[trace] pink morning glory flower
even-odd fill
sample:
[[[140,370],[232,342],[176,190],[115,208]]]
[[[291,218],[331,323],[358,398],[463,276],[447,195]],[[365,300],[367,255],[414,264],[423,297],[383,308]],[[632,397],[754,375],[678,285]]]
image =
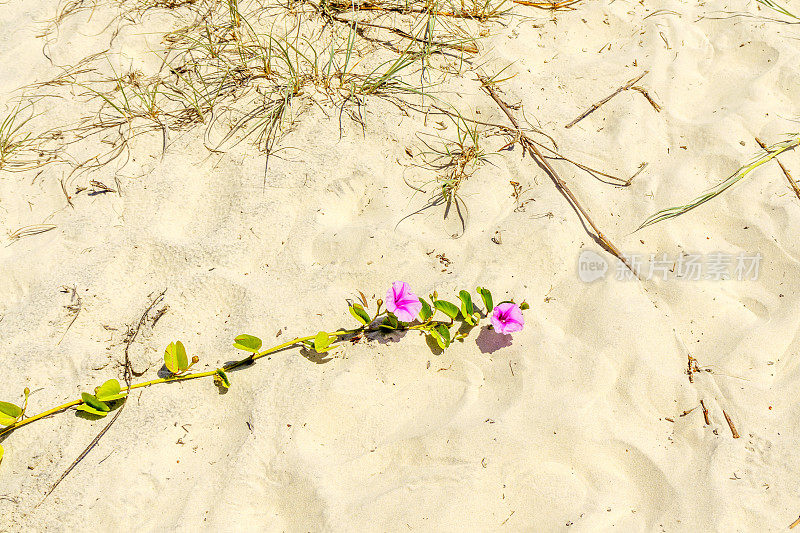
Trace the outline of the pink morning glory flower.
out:
[[[494,309],[491,318],[491,322],[495,331],[502,334],[509,334],[523,329],[524,325],[524,318],[520,309],[516,304],[507,302],[497,305]]]
[[[407,322],[413,321],[418,315],[422,308],[422,305],[417,295],[414,294],[407,283],[400,281],[395,281],[387,292],[385,302],[387,310],[394,314],[400,321]]]

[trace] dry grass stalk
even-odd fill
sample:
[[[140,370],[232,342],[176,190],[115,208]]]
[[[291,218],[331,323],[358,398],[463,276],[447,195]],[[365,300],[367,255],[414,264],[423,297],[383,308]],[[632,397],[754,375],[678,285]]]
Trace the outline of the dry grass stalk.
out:
[[[733,423],[730,417],[724,409],[722,411],[725,419],[729,427],[731,432],[734,439],[736,439],[740,438],[740,436]]]
[[[787,168],[783,165],[781,161],[776,158],[775,160],[778,164],[791,187],[798,199],[800,200],[800,187],[797,183],[792,177],[790,173]],[[760,139],[758,137],[754,138],[761,148],[768,152],[769,152],[768,146]]]
[[[31,225],[20,228],[9,235],[10,242],[14,242],[22,238],[40,234],[54,229],[57,227],[52,224],[38,224],[36,225]]]
[[[515,128],[515,142],[519,142],[522,146],[552,180],[558,189],[567,199],[580,218],[584,226],[588,225],[594,233],[589,232],[590,236],[602,247],[621,261],[637,278],[640,274],[635,270],[629,261],[615,245],[604,235],[566,183],[552,167],[539,150],[536,145],[522,130],[515,116],[499,96],[494,88],[493,83],[481,75],[480,80],[484,89],[497,104],[508,118]]]
[[[593,105],[564,127],[566,128],[570,128],[585,118],[590,114],[609,101],[615,96],[624,91],[630,89],[649,72],[647,70],[637,77],[631,80],[603,99]]]

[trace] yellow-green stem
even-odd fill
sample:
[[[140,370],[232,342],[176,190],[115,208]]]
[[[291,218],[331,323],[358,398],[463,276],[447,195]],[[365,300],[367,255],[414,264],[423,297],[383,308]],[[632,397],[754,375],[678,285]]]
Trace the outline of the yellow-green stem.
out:
[[[222,366],[222,370],[231,370],[265,356],[305,341],[315,339],[316,334],[304,337],[299,337],[257,353],[249,357]],[[158,384],[209,377],[216,374],[217,369],[209,371],[182,375],[173,375],[168,377],[151,380],[132,385],[128,388],[123,388],[121,392],[128,392],[132,390],[147,387]],[[40,419],[84,403],[79,399],[61,405],[15,423],[0,430],[0,438],[23,426]],[[331,334],[339,337],[365,330],[366,326],[352,330],[340,330]]]
[[[240,360],[226,364],[220,367],[224,370],[232,370],[268,355],[315,338],[316,334],[303,337],[298,337],[286,342],[267,349]],[[122,392],[128,393],[135,389],[143,388],[158,384],[165,383],[191,380],[201,378],[215,376],[217,369],[203,372],[180,375],[175,375],[134,384],[127,388],[123,388]],[[83,401],[79,399],[61,405],[15,423],[0,430],[0,437],[4,436],[21,427],[43,418],[63,411],[71,407],[82,405]],[[371,329],[365,325],[359,328],[348,330],[339,330],[329,334],[338,337],[364,332],[372,332],[378,329]],[[424,329],[435,323],[445,323],[443,322],[430,320],[424,323],[402,328],[408,330],[419,330]]]

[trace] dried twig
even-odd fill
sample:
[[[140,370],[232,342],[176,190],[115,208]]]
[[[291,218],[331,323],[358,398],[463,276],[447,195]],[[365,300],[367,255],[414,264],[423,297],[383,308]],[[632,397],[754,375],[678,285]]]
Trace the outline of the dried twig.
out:
[[[650,95],[647,90],[640,86],[634,86],[630,88],[637,91],[643,95],[652,106],[656,112],[660,112],[662,108]]]
[[[693,374],[700,371],[700,369],[695,358],[688,354],[687,373],[689,378],[689,382],[692,383],[694,382]]]
[[[775,160],[778,164],[783,172],[789,183],[796,195],[799,200],[800,198],[800,187],[797,183],[792,177],[790,173],[786,167],[776,158]],[[755,139],[762,149],[769,152],[767,145],[760,139],[757,136]]]
[[[61,187],[66,199],[69,206],[74,209],[74,204],[72,203],[72,199],[70,195],[68,194],[65,183],[63,177],[60,181]]]
[[[329,16],[335,21],[346,24],[352,27],[360,26],[361,27],[368,27],[386,30],[399,36],[409,40],[429,45],[433,47],[438,47],[456,50],[473,54],[477,54],[479,51],[476,45],[472,43],[465,42],[457,44],[453,44],[422,39],[400,29],[388,26],[361,21],[351,20],[332,14]]]
[[[711,424],[709,416],[709,412],[704,403],[704,400],[700,400],[700,403],[702,410],[706,426]]]
[[[338,3],[330,2],[328,6],[333,7],[342,12],[369,11],[379,11],[387,13],[393,12],[403,14],[417,13],[422,14],[447,17],[472,19],[476,18],[480,19],[481,17],[475,13],[467,11],[461,12],[447,11],[443,11],[431,9],[413,8],[405,6],[395,6],[371,4],[367,3],[361,5],[348,3]],[[359,25],[363,24],[359,21]]]
[[[83,451],[71,464],[50,488],[37,506],[41,505],[45,500],[58,486],[67,476],[89,453],[98,443],[118,418],[124,409],[126,402],[123,402],[113,416],[106,425]],[[150,304],[141,317],[135,329],[130,328],[131,333],[126,340],[125,352],[125,361],[124,378],[128,391],[131,387],[131,380],[133,373],[128,354],[128,350],[138,334],[139,330],[145,322],[149,313],[163,297],[166,291],[166,288]]]
[[[73,317],[56,345],[60,345],[69,330],[77,319],[79,314],[82,309],[82,300],[78,294],[75,286],[70,287],[64,286],[61,292],[70,293],[70,304],[64,307],[71,313],[74,313]]]
[[[650,71],[645,71],[644,73],[626,83],[611,94],[593,105],[583,113],[571,122],[564,127],[566,128],[570,128],[603,105],[615,96],[623,91],[630,89]]]
[[[141,328],[145,323],[150,312],[163,298],[167,289],[164,289],[154,298],[141,316],[135,328],[129,328],[125,339],[124,358],[123,367],[124,365],[124,380],[129,388],[131,380],[134,375],[138,376],[143,373],[136,373],[132,368],[129,355],[129,351],[131,346],[135,340]]]
[[[575,10],[571,6],[580,2],[582,0],[567,0],[558,2],[556,1],[546,1],[512,0],[513,3],[552,11],[561,10]]]
[[[740,436],[737,431],[731,419],[724,409],[722,411],[727,423],[728,424],[732,434],[733,438],[736,439],[740,438]]]
[[[548,175],[562,194],[566,197],[570,204],[579,216],[584,227],[593,239],[602,247],[615,256],[633,272],[638,278],[638,273],[620,251],[599,229],[580,202],[538,149],[536,143],[529,138],[522,130],[516,118],[507,105],[499,96],[490,81],[481,75],[479,78],[485,91],[498,105],[513,125],[516,131],[514,132],[515,138],[536,162]]]
[[[92,441],[64,472],[59,478],[50,488],[36,507],[40,506],[46,499],[59,485],[66,477],[77,465],[81,461],[85,458],[120,415],[122,411],[122,405],[117,411],[114,416],[109,422],[97,435]]]
[[[116,190],[96,180],[90,180],[90,185],[95,189],[92,194],[97,194],[109,192],[112,193],[116,193]]]

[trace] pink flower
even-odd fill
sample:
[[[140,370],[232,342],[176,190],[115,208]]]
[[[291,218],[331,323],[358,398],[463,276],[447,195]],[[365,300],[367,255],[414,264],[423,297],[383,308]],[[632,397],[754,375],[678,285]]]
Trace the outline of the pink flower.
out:
[[[414,294],[407,283],[400,281],[395,281],[387,292],[385,302],[387,310],[394,314],[400,321],[407,322],[413,321],[418,315],[422,308],[422,305],[417,295]]]
[[[524,318],[520,309],[515,303],[501,303],[494,308],[491,318],[491,322],[495,331],[502,334],[509,334],[523,329],[524,325]]]

